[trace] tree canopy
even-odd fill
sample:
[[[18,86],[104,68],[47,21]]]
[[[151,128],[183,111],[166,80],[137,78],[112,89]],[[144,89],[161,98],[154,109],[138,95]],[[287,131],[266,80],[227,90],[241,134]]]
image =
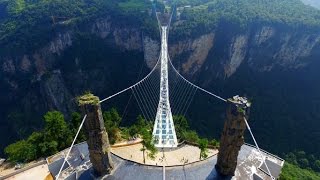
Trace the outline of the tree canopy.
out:
[[[280,24],[292,27],[302,27],[306,29],[318,30],[320,26],[320,11],[312,7],[304,5],[300,0],[246,0],[203,0],[199,1],[191,0],[179,1],[178,5],[191,5],[191,7],[185,7],[181,15],[181,22],[176,24],[175,30],[177,31],[176,35],[185,36],[195,35],[210,31],[216,27],[218,23],[226,21],[234,24],[243,29],[245,29],[251,24],[257,23],[274,24]]]
[[[151,10],[152,4],[150,1],[131,0],[123,0],[119,1],[115,0],[0,0],[0,46],[1,44],[0,54],[21,53],[27,53],[38,48],[42,47],[51,40],[53,34],[67,28],[76,31],[84,24],[96,19],[106,17],[115,17],[118,19],[114,23],[120,23],[145,29],[146,33],[155,31],[157,28],[157,23],[151,21],[147,11]]]

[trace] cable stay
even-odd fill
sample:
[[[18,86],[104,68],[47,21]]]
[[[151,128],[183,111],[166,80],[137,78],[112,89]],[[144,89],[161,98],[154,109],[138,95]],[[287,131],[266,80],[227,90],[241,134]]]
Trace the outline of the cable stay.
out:
[[[273,180],[275,179],[272,175],[268,166],[266,163],[265,158],[262,153],[258,145],[254,136],[248,123],[246,118],[244,118],[246,125],[251,135],[257,149],[259,153],[262,158],[263,162],[267,169],[268,173],[268,174],[271,178]]]
[[[110,99],[129,90],[143,82],[153,73],[159,63],[160,58],[159,58],[156,64],[153,68],[149,73],[149,74],[145,76],[145,77],[135,84],[114,94],[108,97],[101,100],[100,99],[100,103],[101,103]]]
[[[60,168],[60,169],[56,177],[57,180],[59,179],[61,172],[67,160],[72,149],[77,138],[84,123],[86,119],[87,115],[86,113],[85,116],[84,116],[82,121],[75,136],[71,145],[64,159],[64,161],[61,167]]]
[[[204,92],[212,96],[225,102],[227,102],[227,100],[223,98],[222,97],[208,91],[194,84],[188,80],[183,77],[177,70],[173,65],[171,60],[169,56],[168,58],[168,62],[169,60],[170,64],[176,73],[185,81],[191,85]]]

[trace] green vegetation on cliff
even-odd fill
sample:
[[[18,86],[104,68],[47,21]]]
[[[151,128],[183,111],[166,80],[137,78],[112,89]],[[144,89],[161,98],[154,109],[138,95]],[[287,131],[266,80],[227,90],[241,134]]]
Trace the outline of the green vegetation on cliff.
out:
[[[318,157],[312,154],[307,154],[303,151],[296,151],[288,153],[284,156],[285,160],[289,163],[296,166],[300,167],[300,168],[312,170],[320,173],[320,157]]]
[[[293,27],[302,27],[317,30],[320,26],[320,11],[305,5],[299,0],[270,0],[266,1],[254,0],[243,0],[239,1],[231,0],[204,0],[200,1],[188,0],[184,0],[182,5],[194,5],[188,9],[188,7],[183,9],[181,16],[182,23],[177,24],[176,30],[180,37],[183,35],[197,34],[210,31],[216,27],[218,23],[227,21],[239,26],[244,29],[249,25],[253,23],[258,23],[281,24]]]
[[[38,0],[34,1],[18,0],[0,0],[0,47],[1,45],[0,53],[12,54],[18,52],[28,52],[43,46],[51,40],[53,34],[62,29],[67,28],[72,28],[76,29],[81,28],[82,25],[90,22],[98,18],[105,17],[115,17],[118,19],[114,23],[129,23],[137,27],[145,28],[146,31],[154,31],[158,23],[150,21],[151,18],[149,12],[152,6],[150,1],[126,0],[116,1],[118,0]]]
[[[64,116],[59,111],[51,111],[44,114],[45,127],[40,131],[34,132],[27,138],[16,142],[7,146],[4,151],[7,155],[9,160],[13,162],[28,162],[41,157],[46,157],[54,154],[70,146],[82,120],[82,116],[76,112],[72,113],[70,122],[66,122]],[[132,125],[128,127],[121,127],[120,124],[122,119],[116,109],[113,108],[108,111],[103,112],[104,123],[106,130],[109,135],[109,139],[111,144],[124,140],[132,139],[132,137],[141,137],[146,150],[150,151],[149,155],[152,156],[157,152],[153,144],[152,137],[152,123],[146,121],[142,116],[138,116],[137,121]],[[83,128],[79,134],[76,142],[79,143],[85,141],[86,137]]]
[[[71,144],[73,135],[76,133],[79,115],[73,114],[71,123],[67,124],[63,116],[60,112],[56,111],[52,111],[45,114],[44,118],[45,124],[43,131],[33,132],[27,139],[19,141],[10,145],[5,148],[5,152],[8,156],[10,161],[17,162],[25,162],[30,161],[36,159],[40,157],[45,157],[53,154],[67,147]],[[81,134],[78,141],[83,141],[83,137]]]
[[[282,180],[319,180],[320,178],[320,174],[307,169],[303,169],[295,165],[285,162],[284,166],[283,168],[279,179]]]
[[[41,157],[46,157],[54,154],[70,146],[75,135],[82,120],[82,118],[80,114],[76,112],[72,113],[70,122],[66,122],[62,113],[55,111],[49,111],[44,116],[45,126],[43,130],[34,132],[27,138],[21,140],[9,145],[5,148],[5,152],[7,155],[9,160],[13,162],[28,162]],[[144,147],[140,150],[144,152],[147,151],[150,158],[154,158],[157,151],[154,145],[153,137],[152,137],[153,123],[145,120],[140,114],[134,124],[127,127],[121,126],[122,118],[114,107],[108,111],[103,112],[104,125],[109,136],[110,143],[112,144],[126,140],[130,140],[133,138],[138,137],[142,138]],[[180,140],[185,140],[192,143],[198,144],[201,151],[200,158],[207,158],[207,150],[208,144],[218,149],[219,143],[214,139],[209,142],[207,139],[201,139],[195,131],[190,130],[187,119],[182,116],[174,116],[174,119],[176,127],[176,131]],[[87,140],[83,129],[79,134],[76,142],[79,143]]]

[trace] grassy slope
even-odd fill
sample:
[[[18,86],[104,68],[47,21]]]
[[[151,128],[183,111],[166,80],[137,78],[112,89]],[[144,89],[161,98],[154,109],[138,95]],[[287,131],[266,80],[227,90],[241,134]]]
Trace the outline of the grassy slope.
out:
[[[280,180],[319,180],[320,178],[320,174],[306,169],[299,168],[299,167],[292,164],[286,162],[282,170],[281,177],[280,175]]]

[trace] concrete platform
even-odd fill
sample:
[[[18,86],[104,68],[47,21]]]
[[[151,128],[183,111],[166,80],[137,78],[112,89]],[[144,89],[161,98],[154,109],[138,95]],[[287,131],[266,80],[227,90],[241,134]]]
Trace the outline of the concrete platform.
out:
[[[230,179],[245,180],[267,179],[265,180],[271,179],[266,172],[266,170],[263,164],[262,158],[255,147],[246,143],[241,148],[238,158],[238,164],[234,177],[223,177],[217,173],[214,167],[217,161],[217,155],[214,155],[207,159],[199,162],[195,162],[185,165],[179,165],[170,167],[164,166],[146,165],[127,159],[125,159],[114,154],[112,156],[115,166],[111,174],[97,179],[128,180],[136,179],[134,180],[163,180],[164,175],[165,179],[176,180],[189,180]],[[90,161],[87,159],[81,162],[77,163],[77,167],[72,161],[79,159],[77,153],[73,153],[72,157],[68,158],[68,162],[71,166],[67,168],[63,173],[63,177],[67,179],[81,179],[85,180],[90,179],[94,179],[91,174],[92,170]],[[283,166],[284,160],[265,151],[263,151],[263,155],[267,160],[267,164],[273,176],[277,178],[278,177]],[[84,153],[87,151],[87,147],[86,143],[81,143],[73,148],[80,148],[77,151]],[[194,152],[195,157],[198,158],[199,154]],[[181,156],[186,155],[181,153]],[[130,156],[129,153],[126,157]],[[190,148],[187,145],[186,148]],[[139,152],[142,154],[139,148]],[[191,156],[193,152],[190,152]],[[50,166],[51,162],[49,165],[50,170]]]

